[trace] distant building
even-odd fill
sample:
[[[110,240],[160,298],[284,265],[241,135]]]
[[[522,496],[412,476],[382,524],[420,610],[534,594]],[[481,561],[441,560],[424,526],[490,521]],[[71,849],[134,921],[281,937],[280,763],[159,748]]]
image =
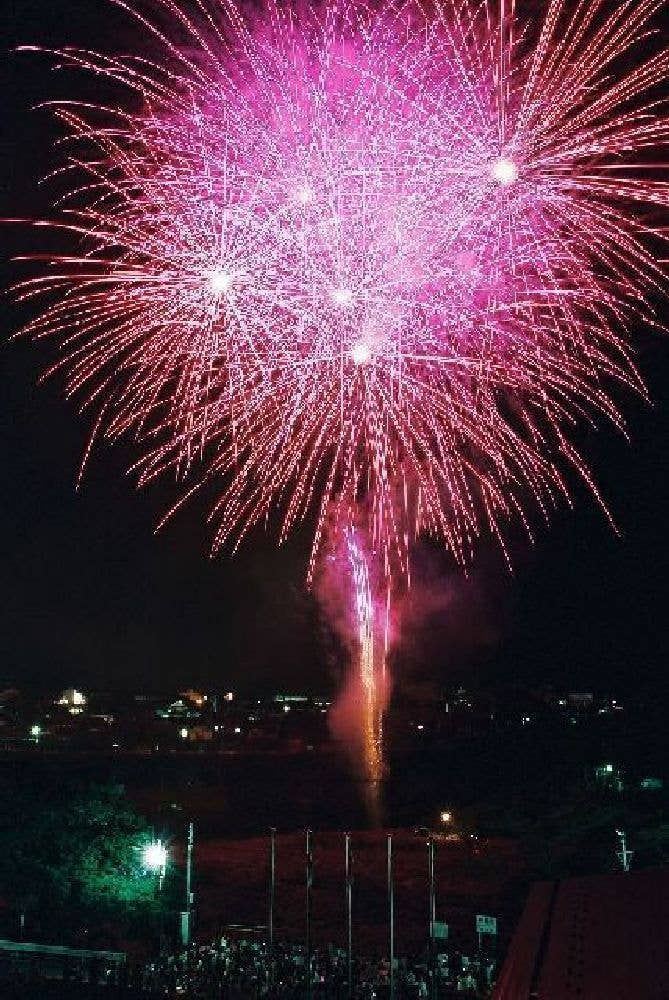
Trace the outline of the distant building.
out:
[[[295,694],[276,694],[273,699],[275,704],[286,713],[292,710],[307,710],[311,708],[311,700],[307,695]]]
[[[208,700],[208,695],[199,692],[193,689],[189,689],[180,693],[180,698],[184,699],[199,708],[202,708]]]
[[[642,790],[649,791],[661,791],[664,786],[664,781],[661,777],[648,776],[640,780],[639,786]]]
[[[593,770],[595,780],[597,784],[604,788],[621,793],[624,788],[624,783],[622,771],[616,764],[609,762],[596,765]]]
[[[592,707],[594,699],[593,693],[587,692],[577,692],[567,694],[567,701],[569,706],[578,710],[585,710]]]
[[[204,741],[211,741],[214,736],[214,728],[210,725],[197,724],[186,730],[187,736],[182,738],[197,742]]]
[[[473,707],[472,697],[468,693],[464,687],[460,686],[452,693],[450,698],[444,699],[444,709],[445,713],[456,712],[467,712],[472,711]]]
[[[80,691],[72,687],[64,690],[54,704],[66,708],[72,714],[80,714],[84,711],[87,704],[87,696]]]
[[[623,711],[623,706],[619,700],[607,697],[603,699],[600,706],[597,711],[599,715],[604,715],[608,714],[619,713]]]
[[[196,719],[200,717],[200,712],[195,708],[194,703],[189,701],[183,697],[180,697],[167,706],[156,709],[156,715],[161,718],[173,720]]]

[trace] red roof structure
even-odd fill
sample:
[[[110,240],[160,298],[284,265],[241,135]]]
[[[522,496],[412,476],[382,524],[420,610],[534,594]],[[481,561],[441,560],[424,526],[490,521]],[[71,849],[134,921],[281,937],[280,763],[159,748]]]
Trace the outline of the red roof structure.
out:
[[[537,883],[532,888],[493,993],[493,1000],[669,1000],[669,867],[641,871]]]

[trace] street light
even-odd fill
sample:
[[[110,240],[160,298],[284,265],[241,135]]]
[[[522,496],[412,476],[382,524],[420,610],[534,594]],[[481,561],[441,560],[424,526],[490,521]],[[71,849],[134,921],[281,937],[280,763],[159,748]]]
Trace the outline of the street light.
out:
[[[159,839],[146,845],[143,851],[143,860],[146,868],[150,870],[158,872],[159,878],[159,888],[162,888],[162,884],[165,874],[167,859],[167,850],[165,845]]]
[[[159,840],[150,843],[144,848],[143,855],[144,862],[147,868],[152,869],[159,869],[165,867],[167,858],[167,850],[164,844]]]
[[[451,811],[447,810],[443,810],[440,814],[440,820],[442,824],[447,825],[451,823],[453,819],[453,815]]]
[[[157,886],[154,882],[154,899],[158,898],[162,893],[163,884],[166,872],[166,865],[168,857],[167,849],[164,843],[159,839],[149,842],[144,846],[142,854],[144,864],[146,869],[157,874]],[[159,950],[163,954],[165,943],[163,931],[163,909],[160,905],[158,915]]]

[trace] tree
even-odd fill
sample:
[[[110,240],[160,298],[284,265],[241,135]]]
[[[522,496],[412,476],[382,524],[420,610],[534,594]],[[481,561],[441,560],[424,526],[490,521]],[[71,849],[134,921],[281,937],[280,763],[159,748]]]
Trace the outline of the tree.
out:
[[[3,790],[3,808],[0,820],[0,895],[17,910],[31,909],[33,926],[37,921],[52,939],[70,934],[74,926],[84,923],[88,926],[111,921],[126,926],[138,920],[145,922],[158,914],[155,876],[144,870],[142,851],[151,838],[148,826],[127,800],[122,786],[66,783],[39,789],[10,781]]]

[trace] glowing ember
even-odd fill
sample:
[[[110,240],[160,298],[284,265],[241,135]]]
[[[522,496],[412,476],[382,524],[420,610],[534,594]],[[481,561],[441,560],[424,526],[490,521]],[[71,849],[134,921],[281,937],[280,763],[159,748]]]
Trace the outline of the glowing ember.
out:
[[[505,186],[513,184],[518,178],[519,173],[518,168],[514,161],[506,158],[501,158],[492,165],[491,173],[494,180]]]
[[[337,306],[345,306],[350,305],[353,300],[353,293],[350,289],[344,288],[337,288],[332,293],[332,299]]]
[[[314,193],[312,189],[307,185],[300,185],[295,192],[295,197],[298,202],[303,205],[306,205],[313,201]]]
[[[232,288],[233,282],[233,278],[231,274],[224,270],[217,269],[213,271],[209,278],[210,289],[216,294],[226,294]]]
[[[367,363],[371,359],[372,353],[369,344],[363,341],[360,341],[353,345],[350,354],[351,354],[351,358],[355,364],[359,365]]]

